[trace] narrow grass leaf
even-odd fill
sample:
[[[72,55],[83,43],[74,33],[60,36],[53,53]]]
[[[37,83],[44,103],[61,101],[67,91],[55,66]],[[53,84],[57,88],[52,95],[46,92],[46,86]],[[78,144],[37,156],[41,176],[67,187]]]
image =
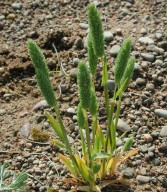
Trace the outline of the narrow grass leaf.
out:
[[[81,174],[83,179],[84,179],[84,181],[90,182],[91,180],[88,168],[84,161],[77,155],[75,155],[75,157],[77,161],[79,168]]]
[[[107,165],[107,171],[111,172],[110,173],[110,175],[111,177],[114,173],[115,175],[116,169],[117,168],[119,161],[120,163],[121,155],[119,154],[110,159]]]
[[[56,139],[51,139],[51,140],[55,145],[64,150],[70,152],[66,149],[68,148],[62,143]]]
[[[96,174],[100,171],[101,166],[102,165],[98,163],[94,165],[96,166],[93,167],[93,173]]]
[[[65,140],[63,136],[63,134],[61,128],[59,124],[54,118],[55,117],[51,116],[47,111],[46,114],[46,115],[49,121],[49,122],[57,135],[64,143],[65,141]]]
[[[97,159],[104,159],[112,156],[110,155],[112,154],[104,153],[97,153],[92,156],[92,160]]]
[[[71,160],[65,156],[61,154],[59,154],[59,157],[61,162],[66,165],[66,166],[72,174],[76,177],[77,177],[77,173],[75,168],[72,164]]]

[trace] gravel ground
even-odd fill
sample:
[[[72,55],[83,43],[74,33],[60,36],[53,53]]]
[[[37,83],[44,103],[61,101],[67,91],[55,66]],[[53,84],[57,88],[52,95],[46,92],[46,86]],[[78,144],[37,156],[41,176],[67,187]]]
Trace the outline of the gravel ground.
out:
[[[76,81],[77,65],[80,59],[87,59],[86,40],[88,29],[86,14],[86,7],[90,0],[24,0],[20,1],[8,0],[2,0],[0,4],[0,101],[0,132],[1,136],[0,149],[0,162],[4,161],[9,162],[11,170],[26,170],[30,175],[29,182],[29,186],[26,190],[27,192],[46,191],[47,188],[52,186],[60,192],[64,192],[70,190],[70,186],[61,182],[61,179],[67,176],[68,171],[59,162],[57,155],[58,149],[48,141],[44,142],[35,142],[30,134],[30,130],[34,128],[40,129],[47,133],[53,138],[54,134],[44,114],[44,109],[52,112],[42,97],[36,83],[33,67],[28,55],[26,46],[26,42],[28,38],[34,39],[42,49],[46,58],[49,67],[51,71],[51,79],[55,92],[59,97],[61,113],[68,132],[71,143],[79,146],[79,139],[76,115],[76,109],[78,102],[78,97]],[[112,95],[112,90],[114,85],[113,76],[113,64],[122,42],[127,37],[131,37],[133,41],[133,46],[132,53],[136,58],[135,71],[130,85],[124,96],[122,104],[118,130],[118,135],[126,130],[130,130],[128,134],[118,143],[118,147],[122,146],[130,134],[134,133],[135,137],[133,147],[141,147],[139,153],[128,161],[121,169],[122,174],[127,177],[132,181],[131,189],[126,189],[122,186],[112,191],[130,191],[139,192],[143,191],[156,192],[167,192],[167,186],[167,79],[167,17],[166,12],[167,4],[166,0],[127,0],[123,1],[117,0],[94,1],[101,13],[104,25],[107,57],[109,62],[109,75],[108,88]],[[102,120],[100,122],[103,128],[105,125],[105,110],[102,98],[102,89],[98,80],[96,89],[100,105],[99,114]],[[68,76],[66,77],[59,71],[60,67],[60,62]],[[99,64],[97,74],[101,73],[101,67]]]

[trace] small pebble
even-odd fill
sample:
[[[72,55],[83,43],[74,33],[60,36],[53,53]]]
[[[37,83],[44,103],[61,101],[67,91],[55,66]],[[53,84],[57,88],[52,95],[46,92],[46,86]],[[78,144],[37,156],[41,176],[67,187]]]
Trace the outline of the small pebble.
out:
[[[142,184],[148,183],[150,181],[150,177],[146,176],[138,175],[136,178],[137,181]]]

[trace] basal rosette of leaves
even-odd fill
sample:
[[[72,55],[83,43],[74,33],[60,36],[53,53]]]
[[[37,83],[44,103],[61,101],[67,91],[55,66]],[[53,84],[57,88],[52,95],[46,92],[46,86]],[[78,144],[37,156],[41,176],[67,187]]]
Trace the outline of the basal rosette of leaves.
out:
[[[115,77],[116,87],[114,91],[113,98],[109,98],[108,90],[107,86],[108,74],[107,68],[108,64],[105,53],[104,42],[104,34],[100,15],[94,4],[89,4],[87,10],[89,27],[88,52],[89,65],[88,66],[84,60],[80,61],[78,65],[78,73],[77,80],[79,95],[79,102],[77,112],[77,116],[80,138],[80,142],[82,147],[82,151],[73,151],[73,147],[69,142],[66,130],[61,117],[56,97],[50,82],[48,70],[43,54],[37,44],[33,40],[28,40],[28,47],[29,53],[35,68],[37,81],[43,95],[50,106],[54,108],[56,115],[56,119],[46,111],[46,115],[50,123],[59,139],[54,138],[52,140],[57,146],[65,151],[64,154],[58,154],[61,162],[68,168],[71,173],[74,184],[77,184],[76,190],[100,192],[102,188],[116,182],[121,182],[128,183],[121,178],[117,177],[117,169],[120,164],[124,163],[126,159],[136,154],[139,148],[130,150],[133,144],[133,136],[128,139],[124,145],[121,152],[118,152],[116,145],[118,141],[116,138],[116,130],[120,113],[121,103],[122,97],[130,82],[134,70],[135,58],[130,56],[130,52],[132,44],[131,39],[125,39],[116,59],[115,68]],[[96,96],[95,85],[96,68],[99,61],[102,62],[102,84],[104,88],[104,100],[106,108],[107,117],[106,126],[106,134],[104,134],[98,120],[98,104]],[[90,124],[88,120],[88,115],[91,114],[92,123]],[[119,136],[122,138],[125,134]],[[90,131],[90,127],[92,127],[92,131]]]

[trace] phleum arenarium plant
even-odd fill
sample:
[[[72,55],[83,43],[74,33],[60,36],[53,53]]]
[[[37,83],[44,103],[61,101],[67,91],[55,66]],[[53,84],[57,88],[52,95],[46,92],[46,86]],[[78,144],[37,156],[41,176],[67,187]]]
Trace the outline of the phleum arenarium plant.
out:
[[[54,108],[56,115],[56,119],[46,111],[46,115],[50,123],[59,139],[53,139],[53,142],[62,149],[66,150],[66,155],[59,154],[60,161],[68,168],[72,175],[72,176],[79,185],[77,189],[81,191],[95,191],[100,192],[102,188],[109,184],[117,182],[125,181],[117,176],[117,167],[127,159],[138,152],[138,149],[134,149],[130,151],[133,141],[133,136],[128,139],[123,147],[121,152],[118,152],[116,145],[117,141],[116,136],[116,130],[120,113],[121,104],[121,100],[124,92],[127,88],[130,82],[134,70],[135,58],[130,56],[130,52],[132,44],[131,40],[127,39],[124,41],[116,59],[115,66],[115,79],[116,85],[112,99],[109,98],[107,85],[108,77],[108,72],[107,68],[108,64],[105,53],[103,30],[101,19],[99,14],[94,4],[89,4],[87,11],[89,27],[88,48],[88,53],[89,67],[85,61],[80,61],[78,65],[78,74],[77,79],[79,94],[79,101],[77,112],[77,116],[80,136],[82,149],[82,152],[77,151],[73,151],[73,146],[71,146],[63,123],[61,117],[56,97],[50,83],[48,69],[43,55],[36,43],[32,40],[28,40],[28,48],[30,56],[35,68],[37,81],[43,95],[50,106]],[[99,61],[102,62],[102,84],[104,88],[104,98],[106,109],[107,118],[106,125],[106,134],[103,133],[98,120],[98,104],[96,96],[95,87],[96,68]],[[90,114],[92,118],[92,124],[88,124],[88,114]],[[90,126],[92,127],[92,131],[90,131]],[[124,133],[121,137],[125,135]]]

